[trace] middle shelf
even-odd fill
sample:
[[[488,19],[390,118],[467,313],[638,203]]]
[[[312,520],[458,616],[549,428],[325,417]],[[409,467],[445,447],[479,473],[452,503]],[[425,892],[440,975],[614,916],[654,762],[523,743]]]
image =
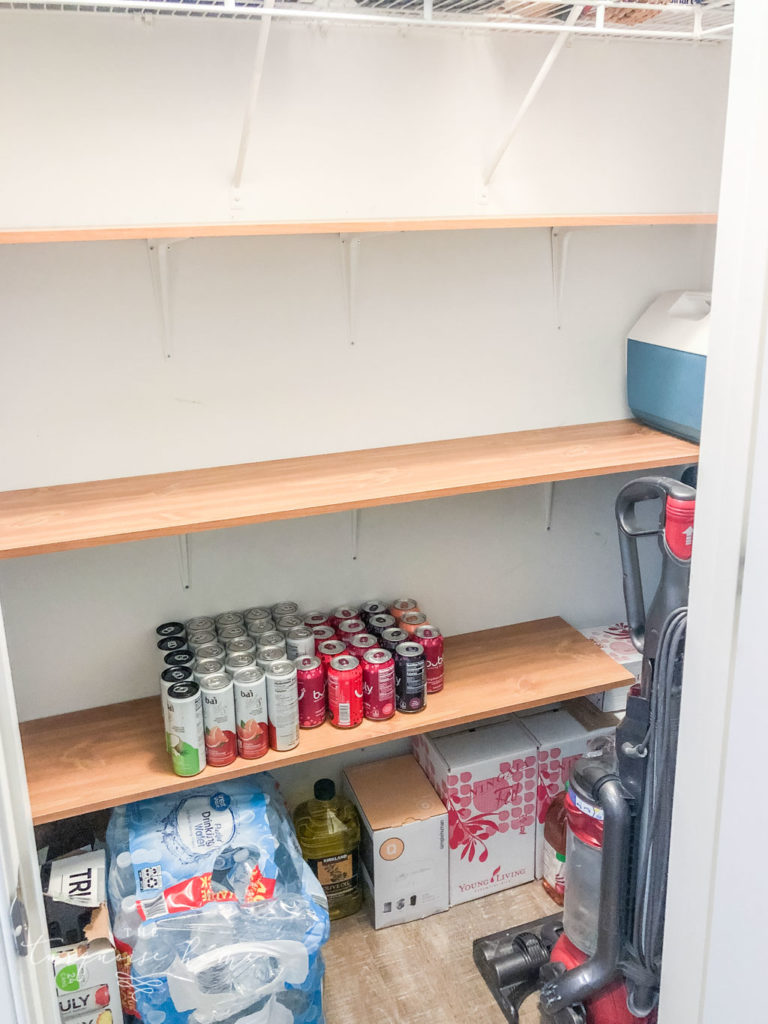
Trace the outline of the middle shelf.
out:
[[[164,746],[159,697],[150,697],[22,723],[21,730],[33,821],[38,824],[120,804],[319,758],[450,726],[474,722],[494,716],[631,684],[634,677],[561,618],[555,617],[445,638],[445,689],[429,697],[425,711],[411,715],[398,713],[387,722],[364,721],[359,727],[343,731],[327,723],[313,730],[302,730],[299,745],[288,751],[271,751],[255,762],[239,759],[224,768],[208,768],[190,779],[174,776]]]

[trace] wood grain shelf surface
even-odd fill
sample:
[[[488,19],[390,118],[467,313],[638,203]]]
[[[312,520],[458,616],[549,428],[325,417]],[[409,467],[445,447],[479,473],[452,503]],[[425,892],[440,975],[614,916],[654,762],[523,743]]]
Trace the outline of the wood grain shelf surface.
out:
[[[626,419],[593,424],[552,428],[221,467],[14,491],[0,492],[0,557],[11,557],[208,530],[270,520],[276,520],[481,491],[698,461],[698,447]]]
[[[450,637],[446,641],[446,682],[443,692],[429,697],[426,710],[416,714],[399,714],[383,724],[365,721],[359,727],[344,731],[327,724],[312,730],[302,730],[298,747],[286,752],[271,751],[259,761],[238,760],[224,768],[206,768],[200,775],[187,779],[174,776],[165,748],[159,699],[153,697],[22,723],[21,730],[33,820],[38,824],[84,812],[319,758],[453,725],[469,723],[498,715],[631,684],[633,676],[560,618],[556,617]]]
[[[10,229],[0,231],[0,244],[58,243],[64,242],[137,240],[156,238],[239,237],[281,235],[503,229],[549,227],[654,226],[716,224],[717,213],[688,212],[684,213],[647,213],[569,214],[526,216],[457,216],[418,218],[397,218],[357,220],[289,221],[267,222],[73,227]]]

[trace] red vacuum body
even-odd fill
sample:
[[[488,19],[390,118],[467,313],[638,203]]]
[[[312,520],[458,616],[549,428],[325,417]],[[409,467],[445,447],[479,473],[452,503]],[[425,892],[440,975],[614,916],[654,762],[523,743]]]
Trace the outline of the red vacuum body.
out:
[[[632,1015],[627,1008],[627,992],[623,977],[619,978],[585,1003],[588,1024],[655,1024],[657,1017],[656,1009],[648,1017],[638,1018]],[[578,949],[563,932],[553,948],[550,961],[563,964],[566,970],[570,970],[582,964],[588,959],[587,955]]]

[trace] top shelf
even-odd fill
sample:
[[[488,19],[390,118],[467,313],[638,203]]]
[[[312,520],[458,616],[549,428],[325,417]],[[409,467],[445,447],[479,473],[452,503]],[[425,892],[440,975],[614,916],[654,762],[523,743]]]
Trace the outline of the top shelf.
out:
[[[222,19],[251,20],[267,17],[279,20],[321,21],[325,23],[418,25],[432,29],[467,29],[617,38],[666,39],[716,42],[728,39],[732,32],[734,0],[595,0],[591,3],[579,5],[551,0],[105,0],[0,0],[0,9],[50,10],[118,14],[133,14]],[[584,9],[571,21],[571,11],[578,6]]]
[[[0,493],[0,557],[5,558],[209,530],[264,521],[286,519],[359,508],[628,471],[634,471],[698,461],[698,447],[628,420],[456,439],[256,463],[46,487]]]

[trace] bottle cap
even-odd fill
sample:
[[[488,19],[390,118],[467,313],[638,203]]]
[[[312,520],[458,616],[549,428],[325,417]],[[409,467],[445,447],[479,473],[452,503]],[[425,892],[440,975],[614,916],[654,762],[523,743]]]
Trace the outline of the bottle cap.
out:
[[[332,800],[335,796],[336,790],[334,780],[326,779],[320,779],[315,782],[314,789],[314,797],[319,800]]]

